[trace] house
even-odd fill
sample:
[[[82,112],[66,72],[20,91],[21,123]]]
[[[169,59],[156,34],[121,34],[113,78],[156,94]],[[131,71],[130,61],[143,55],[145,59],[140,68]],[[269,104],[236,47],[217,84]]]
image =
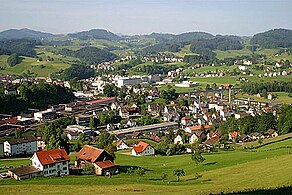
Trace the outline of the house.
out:
[[[230,132],[229,135],[229,140],[236,141],[237,137],[238,139],[239,133],[240,132],[234,131],[232,132]]]
[[[148,107],[148,112],[149,112],[153,115],[158,115],[158,114],[163,112],[164,107],[163,104],[159,103],[151,103],[153,104],[149,104]]]
[[[122,150],[130,148],[129,147],[123,140],[119,140],[116,145],[117,149],[118,150]]]
[[[181,122],[182,125],[187,126],[191,124],[191,122],[192,122],[190,117],[188,116],[184,116],[186,117],[182,117]]]
[[[77,140],[79,136],[81,133],[82,132],[70,131],[65,132],[64,130],[64,134],[66,134],[66,136],[67,136],[69,140]]]
[[[135,156],[150,156],[155,154],[155,152],[154,148],[149,144],[141,141],[133,147],[132,151],[132,155]]]
[[[42,170],[34,166],[23,166],[25,167],[20,167],[10,170],[8,170],[8,175],[12,178],[16,179],[14,180],[19,180],[23,179],[36,177],[43,176],[43,174]]]
[[[92,116],[93,115],[83,114],[78,114],[75,116],[76,124],[78,125],[85,126],[89,126],[90,120]]]
[[[196,131],[192,131],[192,134],[189,139],[189,143],[192,144],[198,141],[198,140],[202,140],[203,141],[207,139],[207,137],[204,131],[200,130],[194,130]]]
[[[70,158],[65,150],[66,149],[53,149],[49,150],[45,150],[36,152],[31,159],[32,161],[32,166],[36,167],[42,171],[44,176],[52,176],[57,175],[55,176],[65,175],[69,175],[69,164]]]
[[[152,135],[148,138],[151,140],[155,141],[156,142],[160,142],[161,140],[162,139],[158,136],[156,135]]]
[[[270,93],[269,93],[267,98],[270,100],[271,100],[275,99],[275,95]]]
[[[178,134],[174,139],[174,144],[183,144],[183,140],[182,136]]]
[[[38,149],[37,146],[37,139],[33,137],[28,137],[24,138],[14,139],[7,141],[5,141],[4,144],[4,152],[6,156],[22,155],[31,154],[35,153]]]
[[[96,175],[104,175],[108,173],[113,174],[117,173],[116,165],[113,162],[113,157],[110,155],[104,150],[100,149],[87,145],[85,145],[77,154],[75,158],[75,166],[81,168],[83,168],[85,164],[89,163],[93,165],[94,166]]]
[[[55,111],[51,109],[48,109],[43,111],[37,112],[35,112],[34,115],[34,120],[42,122],[43,121],[47,121],[53,119],[57,117],[57,115]]]
[[[40,137],[37,137],[37,149],[38,151],[43,150],[45,149],[46,145],[45,141]]]
[[[205,132],[208,132],[209,131],[211,126],[209,125],[204,125],[206,126],[202,125],[199,125],[195,126],[190,126],[185,128],[185,132],[192,133],[195,131],[203,130],[203,128]]]
[[[132,138],[137,139],[139,139],[140,136],[142,136],[142,133],[136,131],[132,133]]]
[[[251,133],[250,136],[253,140],[256,140],[262,138],[262,139],[265,138],[264,135],[260,134],[262,133],[253,132],[255,133]]]
[[[9,170],[8,173],[10,177],[15,179],[18,180],[29,178],[44,176],[52,176],[69,175],[69,163],[70,159],[65,150],[66,149],[53,149],[49,150],[45,150],[36,152],[31,159],[32,163],[32,165],[17,168]]]
[[[277,137],[278,135],[278,134],[275,130],[271,129],[267,130],[269,131],[266,131],[264,135],[267,137]]]
[[[80,110],[85,108],[86,103],[84,102],[72,102],[65,105],[65,111],[73,112],[74,111]]]

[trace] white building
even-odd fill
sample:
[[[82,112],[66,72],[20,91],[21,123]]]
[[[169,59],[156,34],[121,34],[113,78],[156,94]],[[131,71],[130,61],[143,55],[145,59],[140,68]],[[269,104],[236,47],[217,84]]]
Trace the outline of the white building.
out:
[[[5,141],[4,144],[4,152],[6,156],[10,156],[28,154],[32,154],[36,152],[38,150],[37,145],[37,139],[33,137],[26,137],[28,138],[11,139],[13,140]]]
[[[64,175],[69,175],[69,164],[70,158],[67,154],[65,150],[66,149],[52,149],[50,150],[46,150],[40,151],[35,153],[31,159],[32,161],[32,166],[36,167],[42,171],[44,176]]]
[[[116,145],[118,151],[119,150],[129,149],[129,147],[123,140],[119,140]]]
[[[182,83],[178,83],[174,85],[177,87],[184,87],[187,88],[194,87],[198,84],[196,82],[188,81],[183,81]]]
[[[46,110],[34,113],[34,120],[41,121],[45,121],[53,119],[56,117],[56,112],[51,109],[48,109]]]
[[[135,156],[150,156],[155,154],[155,152],[154,148],[150,145],[144,142],[140,141],[138,144],[133,147],[132,151],[132,155]]]
[[[142,79],[139,77],[124,77],[117,79],[116,83],[117,87],[122,88],[120,87],[127,86],[131,86],[138,83],[142,83]]]

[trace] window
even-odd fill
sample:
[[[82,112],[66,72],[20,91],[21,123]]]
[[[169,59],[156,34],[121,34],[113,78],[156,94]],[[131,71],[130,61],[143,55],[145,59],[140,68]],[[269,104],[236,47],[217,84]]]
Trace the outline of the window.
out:
[[[66,160],[64,163],[63,161],[63,165],[66,165],[67,164]]]
[[[67,167],[63,167],[63,170],[67,170]]]

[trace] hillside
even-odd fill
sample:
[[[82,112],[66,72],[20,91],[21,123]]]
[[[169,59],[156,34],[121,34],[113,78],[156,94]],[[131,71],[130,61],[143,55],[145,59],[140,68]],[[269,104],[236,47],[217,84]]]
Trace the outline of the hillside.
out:
[[[255,34],[251,40],[251,43],[254,44],[258,45],[259,47],[266,48],[279,48],[277,47],[287,48],[292,46],[292,30],[284,29],[273,29],[275,30],[271,30],[261,33]]]
[[[0,32],[0,39],[37,39],[46,38],[54,36],[54,35],[50,33],[40,32],[42,31],[37,31],[25,28],[21,29],[11,29]]]
[[[121,40],[122,38],[111,32],[103,29],[91,29],[93,30],[79,32],[77,33],[72,33],[68,34],[69,37],[76,38],[83,40],[94,39],[101,39],[113,41]]]
[[[16,194],[21,189],[22,193],[37,194],[43,193],[51,186],[59,186],[54,189],[54,193],[63,194],[81,194],[85,192],[88,194],[96,194],[96,190],[100,193],[115,194],[117,193],[124,194],[206,194],[229,193],[249,191],[259,189],[274,189],[283,186],[292,186],[292,168],[290,165],[292,162],[291,154],[288,155],[286,146],[290,145],[292,141],[285,141],[269,144],[269,148],[263,147],[263,150],[253,151],[240,150],[228,151],[221,151],[213,153],[204,154],[205,161],[196,167],[190,155],[160,156],[152,156],[136,157],[129,155],[129,151],[123,151],[117,152],[115,162],[119,167],[121,173],[110,178],[93,176],[72,176],[29,179],[20,181],[10,180],[0,181],[0,188],[3,193],[8,194]],[[132,167],[143,167],[146,171],[145,176],[130,175],[126,173],[127,168]],[[29,163],[29,159],[22,160],[4,161],[0,161],[0,166],[7,166],[11,165],[18,166]],[[186,175],[180,178],[180,182],[177,182],[177,178],[172,174],[174,169],[184,169]],[[163,173],[167,174],[165,181],[160,180]],[[75,154],[71,152],[70,156],[73,164]]]

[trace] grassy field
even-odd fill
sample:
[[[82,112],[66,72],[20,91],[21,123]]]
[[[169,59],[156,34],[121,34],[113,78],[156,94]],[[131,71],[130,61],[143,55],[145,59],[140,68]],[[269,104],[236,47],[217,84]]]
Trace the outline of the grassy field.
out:
[[[201,194],[242,191],[254,189],[262,189],[273,188],[292,184],[292,155],[288,154],[286,146],[292,145],[292,139],[281,141],[284,137],[272,138],[273,139],[279,139],[277,142],[261,147],[254,151],[237,150],[231,151],[222,151],[203,155],[207,160],[197,167],[192,160],[190,155],[164,156],[136,157],[127,154],[123,151],[116,154],[117,157],[115,162],[119,167],[121,174],[116,175],[111,178],[94,176],[72,176],[28,179],[20,181],[8,180],[0,181],[0,191],[4,194],[13,194],[17,193],[28,194],[100,194],[104,193],[111,194],[186,194]],[[128,175],[123,171],[132,166],[141,167],[146,170],[146,174],[141,177],[134,175]],[[180,182],[176,181],[173,170],[183,168],[187,176],[180,177]],[[160,178],[163,173],[168,175],[167,179],[163,182]],[[1,160],[0,165],[11,164],[12,162]],[[74,159],[74,154],[70,154],[71,158]],[[197,174],[202,176],[197,179]]]
[[[233,58],[239,56],[247,56],[252,54],[253,53],[249,50],[247,49],[244,49],[240,50],[231,50],[225,51],[217,50],[214,52],[218,55],[216,57],[220,59],[229,58]]]
[[[249,99],[258,101],[267,102],[279,102],[285,104],[291,104],[292,102],[292,97],[288,97],[289,93],[283,92],[272,92],[273,95],[274,93],[277,97],[276,99],[272,100],[266,99],[262,97],[258,97],[255,95],[251,95],[240,93],[239,93],[235,96],[238,98],[251,98]]]

